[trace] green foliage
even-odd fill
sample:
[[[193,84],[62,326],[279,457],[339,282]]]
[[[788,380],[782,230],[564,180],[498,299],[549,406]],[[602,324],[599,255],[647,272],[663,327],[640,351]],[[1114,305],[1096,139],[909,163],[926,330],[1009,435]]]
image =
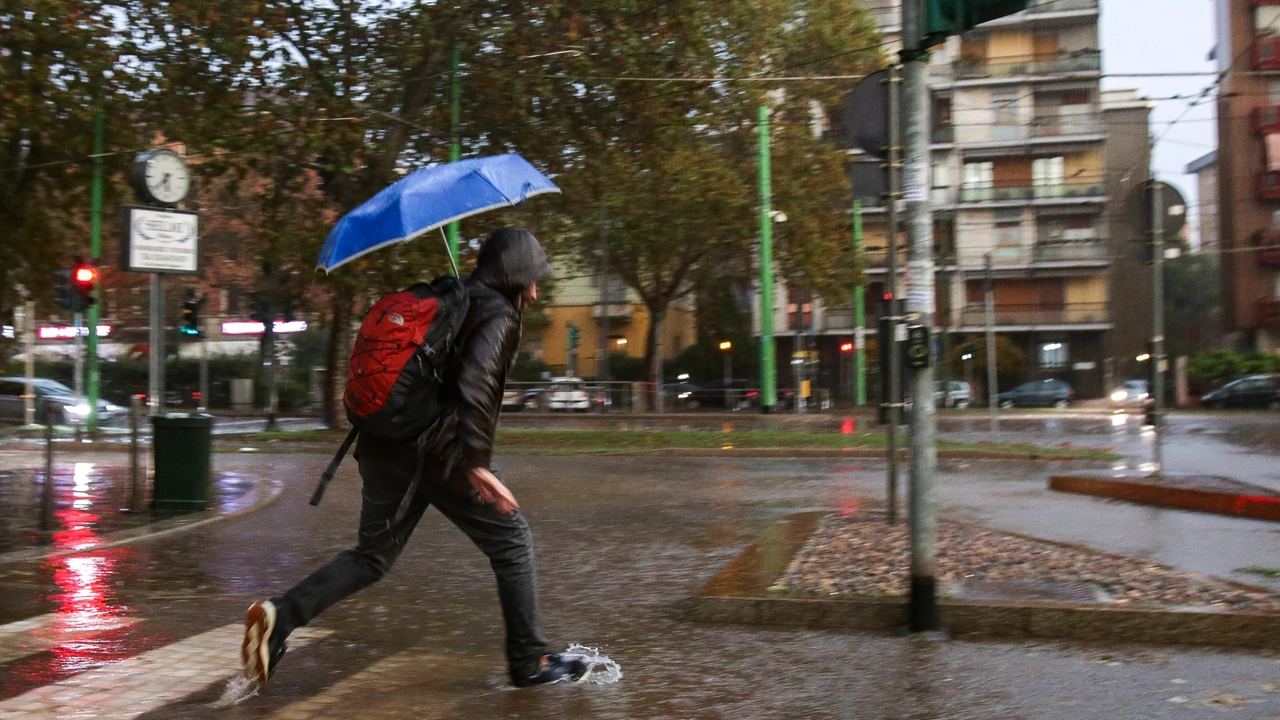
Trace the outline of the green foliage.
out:
[[[622,352],[612,352],[609,356],[610,379],[614,381],[640,382],[648,379],[649,370],[644,358],[632,356]]]
[[[1194,381],[1207,383],[1216,386],[1245,375],[1264,373],[1280,373],[1280,354],[1251,352],[1241,353],[1226,349],[1213,349],[1188,358],[1187,376]]]

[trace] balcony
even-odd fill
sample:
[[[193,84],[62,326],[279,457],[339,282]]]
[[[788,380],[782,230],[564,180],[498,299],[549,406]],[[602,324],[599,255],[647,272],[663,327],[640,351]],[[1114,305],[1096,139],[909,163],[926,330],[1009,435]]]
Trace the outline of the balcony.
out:
[[[1280,326],[1280,297],[1267,297],[1258,301],[1257,308],[1259,325],[1273,326]]]
[[[1033,249],[1033,262],[1040,263],[1055,262],[1059,263],[1070,262],[1104,262],[1108,260],[1108,249],[1105,242],[1096,239],[1088,241],[1037,242]]]
[[[971,80],[1011,78],[1065,74],[1097,74],[1101,72],[1100,51],[1093,49],[1088,49],[1060,54],[1057,58],[1036,60],[1032,59],[1013,61],[990,61],[984,58],[974,57],[961,57],[955,64],[955,76],[957,80]]]
[[[1071,303],[1055,306],[1049,306],[1034,304],[1003,304],[997,303],[994,309],[995,323],[997,327],[1020,326],[1030,327],[1045,326],[1096,325],[1109,323],[1109,315],[1106,303]],[[962,310],[960,325],[967,327],[980,327],[986,324],[985,309],[981,303],[968,305]]]
[[[1252,69],[1265,71],[1272,70],[1280,70],[1280,37],[1274,36],[1270,37],[1264,37],[1256,39],[1253,45],[1252,64]]]
[[[1257,251],[1257,260],[1260,265],[1271,267],[1280,267],[1280,230],[1264,231],[1256,237]]]
[[[960,203],[1000,202],[1098,197],[1105,198],[1107,189],[1103,183],[1063,183],[1026,187],[966,187],[961,189]]]
[[[1252,112],[1253,125],[1256,134],[1263,135],[1274,133],[1280,133],[1280,106],[1274,105],[1255,107]]]
[[[1046,115],[1035,118],[1030,127],[1030,137],[1035,138],[1066,138],[1074,136],[1100,136],[1105,132],[1103,122],[1100,116],[1095,113],[1090,114],[1059,116],[1061,115]]]
[[[1258,198],[1266,200],[1280,200],[1280,172],[1271,171],[1271,172],[1264,171],[1257,174],[1255,181],[1255,190]]]
[[[630,303],[620,302],[612,302],[608,303],[597,303],[594,307],[594,318],[598,321],[631,321],[633,314],[633,307]]]

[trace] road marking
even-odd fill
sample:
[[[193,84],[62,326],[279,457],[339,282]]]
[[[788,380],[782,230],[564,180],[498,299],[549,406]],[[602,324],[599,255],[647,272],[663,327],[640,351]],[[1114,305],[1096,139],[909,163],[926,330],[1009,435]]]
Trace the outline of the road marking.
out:
[[[411,650],[388,657],[341,681],[317,695],[293,703],[269,716],[269,720],[317,720],[321,718],[336,718],[351,717],[352,708],[359,706],[371,711],[370,702],[377,698],[403,697],[404,685],[411,683],[418,685],[433,675],[445,680],[438,692],[420,693],[421,687],[415,687],[411,697],[431,697],[431,703],[414,704],[413,715],[420,720],[427,720],[443,717],[456,703],[447,700],[449,680],[458,667],[459,657]]]
[[[109,616],[87,618],[78,614],[51,613],[0,626],[0,664],[6,663],[60,646],[66,643],[91,640],[94,636],[132,626],[140,622],[135,618]]]
[[[242,623],[232,623],[117,663],[94,669],[0,702],[0,719],[79,716],[88,713],[97,718],[133,718],[177,700],[212,684],[224,681],[239,672],[239,655],[243,632]],[[332,630],[301,628],[290,636],[290,645],[296,650],[330,634]]]

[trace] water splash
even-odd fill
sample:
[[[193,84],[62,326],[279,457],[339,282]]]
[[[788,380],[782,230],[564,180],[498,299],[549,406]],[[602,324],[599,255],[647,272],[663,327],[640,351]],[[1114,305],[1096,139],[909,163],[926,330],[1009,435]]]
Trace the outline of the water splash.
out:
[[[242,674],[237,674],[228,681],[220,698],[212,703],[210,703],[210,707],[216,709],[225,709],[238,704],[258,694],[261,686],[257,682],[246,677]]]
[[[591,669],[587,682],[598,684],[609,684],[618,682],[623,676],[620,665],[609,657],[600,654],[599,648],[575,643],[569,646],[563,654],[580,658],[586,662]]]

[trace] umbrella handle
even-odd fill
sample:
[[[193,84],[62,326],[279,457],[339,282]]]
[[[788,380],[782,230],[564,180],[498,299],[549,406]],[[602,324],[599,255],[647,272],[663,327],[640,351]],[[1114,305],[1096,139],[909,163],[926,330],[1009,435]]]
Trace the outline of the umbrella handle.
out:
[[[452,268],[454,278],[460,278],[460,274],[458,268],[452,249],[449,245],[447,236],[445,233],[443,226],[440,226],[440,230],[445,246]]]

